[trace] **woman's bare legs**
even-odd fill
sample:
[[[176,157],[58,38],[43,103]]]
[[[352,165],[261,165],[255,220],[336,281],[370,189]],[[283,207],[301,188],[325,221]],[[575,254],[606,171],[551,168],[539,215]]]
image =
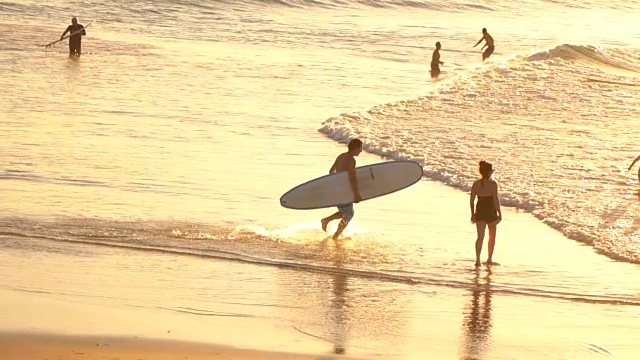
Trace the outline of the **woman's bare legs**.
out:
[[[483,221],[478,221],[480,222],[476,222],[477,232],[477,238],[475,246],[476,254],[476,266],[477,266],[481,265],[480,258],[485,232],[485,230],[487,223]]]
[[[488,259],[487,261],[490,265],[493,261],[492,260],[495,244],[497,229],[497,221],[489,224],[488,223],[489,233],[488,254]]]

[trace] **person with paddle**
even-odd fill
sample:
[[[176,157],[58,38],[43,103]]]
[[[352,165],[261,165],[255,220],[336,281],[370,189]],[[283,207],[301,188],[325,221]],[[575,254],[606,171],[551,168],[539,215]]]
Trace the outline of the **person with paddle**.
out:
[[[65,31],[61,34],[60,40],[63,40],[65,35],[69,32],[69,46],[70,56],[74,55],[79,56],[81,53],[81,44],[82,36],[86,35],[86,32],[84,26],[78,23],[76,17],[72,17],[72,24],[67,27]]]
[[[339,155],[334,162],[330,170],[330,174],[344,171],[348,172],[349,183],[354,195],[353,202],[348,204],[337,206],[339,211],[321,220],[322,230],[327,231],[327,226],[331,221],[341,219],[337,229],[333,236],[333,240],[337,240],[353,217],[354,213],[353,203],[359,203],[362,199],[359,192],[358,181],[356,175],[356,162],[355,157],[359,155],[363,149],[363,142],[358,139],[352,139],[348,145],[348,151]]]

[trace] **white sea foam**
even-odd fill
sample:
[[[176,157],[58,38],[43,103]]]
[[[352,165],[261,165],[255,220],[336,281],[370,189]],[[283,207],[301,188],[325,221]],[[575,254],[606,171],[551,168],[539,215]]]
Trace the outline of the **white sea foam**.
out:
[[[319,131],[342,143],[355,136],[364,139],[366,151],[392,159],[412,159],[424,164],[425,176],[466,191],[476,176],[478,161],[483,159],[493,163],[496,168],[495,176],[500,183],[503,204],[528,210],[548,225],[561,231],[569,237],[592,245],[600,252],[617,259],[640,263],[640,235],[637,218],[640,213],[640,200],[632,195],[638,181],[625,170],[636,155],[640,134],[633,129],[640,114],[636,88],[619,84],[634,84],[640,68],[639,51],[626,49],[598,49],[587,46],[562,45],[550,50],[466,70],[419,98],[376,106],[365,112],[343,114],[326,120]],[[595,78],[603,80],[599,82],[586,81]],[[623,74],[609,70],[624,70]]]

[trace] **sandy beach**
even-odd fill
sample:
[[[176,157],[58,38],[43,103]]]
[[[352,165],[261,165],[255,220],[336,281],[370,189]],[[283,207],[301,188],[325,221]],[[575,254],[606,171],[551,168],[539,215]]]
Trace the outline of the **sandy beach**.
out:
[[[283,359],[304,360],[327,360],[337,358],[328,356],[320,357],[316,356],[248,350],[219,346],[166,340],[162,341],[134,338],[128,338],[77,336],[18,334],[0,334],[0,359],[11,360],[15,359],[34,360],[46,359],[75,360],[89,359],[94,360],[181,360],[231,359],[248,360],[252,359],[263,360]],[[346,360],[350,357],[339,357]]]
[[[640,76],[640,35],[629,30],[637,26],[638,2],[505,0],[472,4],[462,1],[225,0],[221,1],[144,0],[134,1],[79,0],[74,2],[19,0],[0,3],[0,69],[4,94],[0,99],[0,360],[106,359],[398,359],[640,359],[640,206],[635,169],[626,170],[637,154],[639,106],[637,92]],[[350,138],[361,137],[365,145],[357,165],[404,159],[419,161],[425,170],[423,181],[401,191],[355,205],[354,219],[338,242],[320,229],[320,220],[336,209],[295,211],[283,208],[277,200],[287,189],[325,174]],[[468,188],[477,176],[479,160],[493,162],[504,208],[494,258],[498,265],[474,267],[475,228],[470,222]],[[82,57],[69,57],[66,41],[49,48],[37,45],[57,40],[73,16],[89,27],[82,43]],[[496,51],[483,63],[477,42],[485,26],[496,41]],[[442,74],[431,80],[429,65],[435,41],[442,42]]]

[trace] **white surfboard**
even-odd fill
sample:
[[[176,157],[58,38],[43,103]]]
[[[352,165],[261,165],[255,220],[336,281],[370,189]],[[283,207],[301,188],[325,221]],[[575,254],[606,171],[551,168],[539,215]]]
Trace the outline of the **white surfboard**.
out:
[[[354,196],[349,181],[348,172],[339,172],[314,179],[299,185],[286,192],[279,200],[283,207],[294,209],[316,209],[352,203]],[[358,180],[359,189],[363,200],[367,200],[385,195],[401,190],[418,182],[423,177],[423,168],[415,161],[390,161],[356,168],[356,176]]]

